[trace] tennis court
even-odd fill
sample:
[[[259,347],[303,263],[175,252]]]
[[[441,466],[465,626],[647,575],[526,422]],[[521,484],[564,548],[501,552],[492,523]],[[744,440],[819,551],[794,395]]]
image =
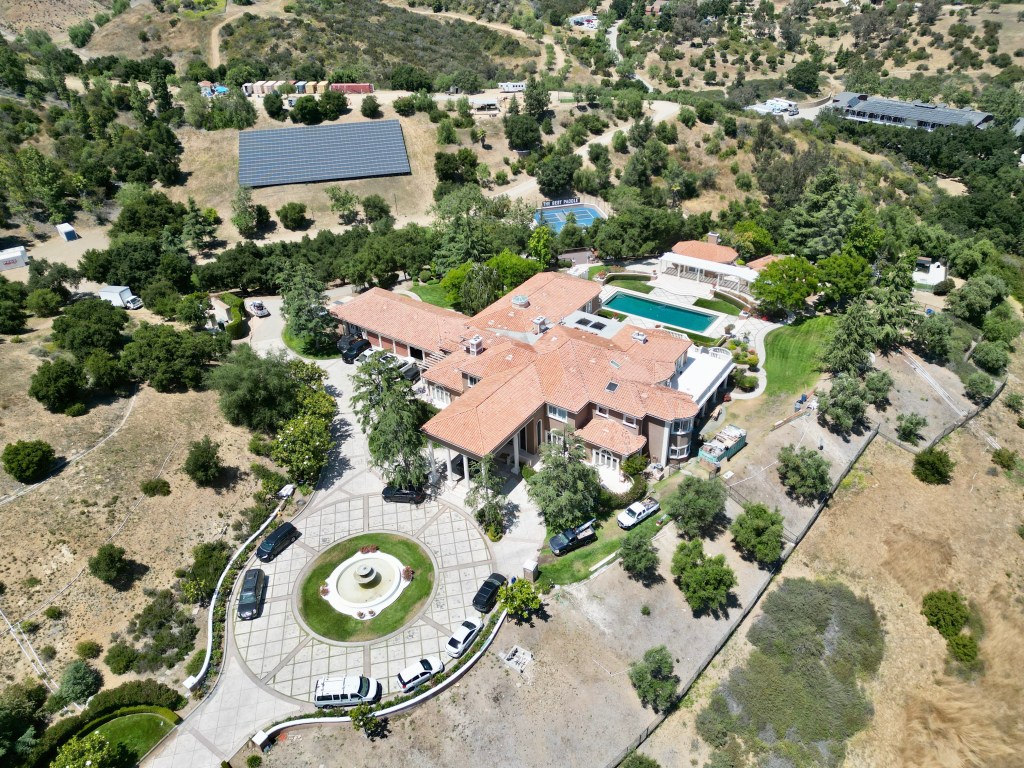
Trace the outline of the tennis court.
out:
[[[596,219],[604,217],[601,211],[594,206],[583,204],[575,204],[565,206],[551,207],[538,209],[535,214],[535,221],[539,224],[547,225],[555,234],[559,233],[563,227],[570,213],[574,215],[576,224],[583,228],[589,227]]]

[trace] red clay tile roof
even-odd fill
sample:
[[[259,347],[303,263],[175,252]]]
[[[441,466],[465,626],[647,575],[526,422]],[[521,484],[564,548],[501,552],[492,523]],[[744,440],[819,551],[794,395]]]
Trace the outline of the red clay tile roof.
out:
[[[530,333],[533,329],[533,319],[539,316],[545,317],[550,327],[572,312],[580,309],[599,296],[601,288],[597,283],[556,272],[542,272],[532,277],[510,293],[483,310],[472,318],[472,323],[479,328],[494,331],[506,331],[516,333]],[[526,296],[529,300],[529,307],[518,307],[513,305],[512,300],[516,296]]]
[[[674,253],[721,264],[733,264],[738,257],[738,253],[730,247],[701,241],[688,240],[676,243],[672,249]]]
[[[584,427],[574,433],[581,439],[590,444],[605,448],[620,456],[628,456],[642,449],[647,443],[646,437],[635,434],[616,420],[599,417],[595,417]]]
[[[343,304],[329,307],[331,312],[337,318],[382,335],[428,351],[440,353],[458,348],[460,341],[468,339],[477,334],[478,330],[469,324],[469,319],[460,313],[422,302],[378,288],[373,288]]]
[[[768,265],[785,257],[776,255],[766,255],[766,256],[755,259],[747,263],[745,266],[759,272]]]

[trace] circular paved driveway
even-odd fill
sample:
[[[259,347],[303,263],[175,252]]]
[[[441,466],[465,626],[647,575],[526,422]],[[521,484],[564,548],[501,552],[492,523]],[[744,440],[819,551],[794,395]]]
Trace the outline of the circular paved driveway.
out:
[[[268,585],[262,616],[253,621],[232,620],[233,649],[252,678],[280,693],[310,703],[317,678],[363,675],[379,679],[386,694],[398,692],[394,675],[423,656],[436,655],[447,661],[443,646],[456,625],[466,616],[479,616],[470,603],[482,580],[493,571],[493,562],[484,536],[465,512],[442,501],[430,501],[420,506],[386,503],[377,493],[330,502],[302,514],[293,522],[303,535],[270,564],[254,563],[267,573]],[[412,538],[429,551],[436,565],[434,590],[422,612],[399,631],[387,637],[367,642],[345,643],[326,640],[310,633],[297,619],[297,597],[300,573],[325,549],[340,540],[363,532],[398,532]],[[237,594],[229,605],[233,612]]]

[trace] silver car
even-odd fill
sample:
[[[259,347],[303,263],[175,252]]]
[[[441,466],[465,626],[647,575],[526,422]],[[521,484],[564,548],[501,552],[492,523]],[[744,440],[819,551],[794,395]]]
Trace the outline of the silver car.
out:
[[[403,692],[408,692],[416,688],[444,670],[444,663],[438,657],[425,657],[398,673],[396,677],[398,684]]]

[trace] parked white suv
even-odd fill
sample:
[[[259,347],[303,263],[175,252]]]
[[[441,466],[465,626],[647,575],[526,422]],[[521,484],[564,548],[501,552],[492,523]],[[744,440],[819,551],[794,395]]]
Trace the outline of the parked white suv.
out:
[[[403,692],[408,692],[423,684],[444,670],[444,663],[438,657],[425,657],[397,674],[396,679]]]
[[[382,692],[382,685],[377,679],[360,676],[356,676],[337,679],[322,678],[317,680],[315,684],[313,704],[319,708],[348,707],[364,703],[371,703],[379,700]]]

